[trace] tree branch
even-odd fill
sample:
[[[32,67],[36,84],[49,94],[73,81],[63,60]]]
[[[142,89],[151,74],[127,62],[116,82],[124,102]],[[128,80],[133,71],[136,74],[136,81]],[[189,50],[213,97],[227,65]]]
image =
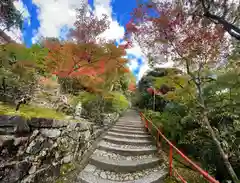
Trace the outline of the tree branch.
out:
[[[221,17],[213,14],[209,12],[209,10],[210,6],[206,6],[205,2],[203,1],[205,0],[201,0],[201,2],[203,9],[204,12],[203,16],[204,16],[216,24],[216,22],[217,20],[217,23],[223,25],[224,29],[232,36],[239,40],[240,40],[240,28],[239,28],[231,23],[230,23],[223,18],[227,15],[225,15]],[[224,9],[224,14],[228,13],[226,11],[228,10]],[[232,32],[235,31],[236,33]]]

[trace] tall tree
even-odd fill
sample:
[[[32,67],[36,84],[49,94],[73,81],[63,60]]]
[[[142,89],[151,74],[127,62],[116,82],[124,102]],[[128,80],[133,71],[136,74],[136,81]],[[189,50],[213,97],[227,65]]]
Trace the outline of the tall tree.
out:
[[[92,13],[94,12],[89,11],[87,7],[88,6],[84,6],[78,9],[77,10],[77,19],[75,23],[74,24],[74,28],[70,31],[69,38],[77,42],[78,43],[94,43],[104,41],[99,39],[99,35],[101,35],[109,26],[109,21],[107,20],[107,16],[105,15],[104,14],[102,18],[99,18]]]
[[[4,27],[3,31],[8,30],[12,27],[16,27],[21,29],[22,28],[23,20],[22,13],[16,9],[13,2],[15,1],[11,0],[0,0],[0,24],[3,28]]]
[[[125,55],[125,51],[120,47],[118,47],[113,44],[106,44],[100,45],[92,43],[79,43],[79,44],[68,42],[61,44],[57,42],[46,42],[45,46],[50,50],[49,55],[47,61],[49,72],[51,72],[62,78],[79,78],[86,87],[90,87],[95,88],[99,87],[107,89],[110,91],[114,88],[114,82],[119,79],[119,75],[126,70],[126,66],[127,60],[121,57]]]
[[[152,53],[156,55],[164,55],[174,61],[175,65],[182,68],[187,74],[189,78],[189,82],[192,82],[195,86],[196,94],[196,102],[200,109],[202,117],[202,125],[209,130],[208,131],[217,148],[219,153],[228,172],[234,182],[238,182],[238,178],[228,159],[227,155],[224,151],[218,138],[210,123],[208,116],[209,111],[203,93],[203,87],[206,82],[213,79],[211,69],[216,68],[225,63],[226,52],[228,48],[227,42],[224,36],[224,32],[221,26],[209,24],[209,25],[202,26],[202,18],[192,18],[188,16],[177,5],[170,3],[144,3],[139,6],[134,13],[132,21],[128,26],[129,32],[134,34],[142,47],[145,48],[148,53]]]

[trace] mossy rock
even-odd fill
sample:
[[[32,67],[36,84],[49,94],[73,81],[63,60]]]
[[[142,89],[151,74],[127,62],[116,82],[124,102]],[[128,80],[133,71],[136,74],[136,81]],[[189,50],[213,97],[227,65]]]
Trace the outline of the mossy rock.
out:
[[[15,115],[24,117],[25,118],[30,119],[34,117],[39,118],[46,118],[53,119],[62,120],[66,118],[66,115],[63,113],[52,109],[46,108],[42,108],[34,106],[26,105],[21,105],[19,111],[16,111],[14,106],[1,103],[0,104],[0,115],[11,115],[15,116]]]
[[[63,164],[60,169],[60,174],[61,176],[65,175],[70,172],[74,170],[76,168],[74,164],[72,163],[66,163],[68,164]]]

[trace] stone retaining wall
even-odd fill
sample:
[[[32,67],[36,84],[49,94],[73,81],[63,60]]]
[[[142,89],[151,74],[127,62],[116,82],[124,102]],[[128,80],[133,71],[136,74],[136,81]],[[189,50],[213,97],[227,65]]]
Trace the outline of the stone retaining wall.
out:
[[[101,130],[94,128],[92,123],[82,121],[76,122],[59,121],[51,119],[33,118],[30,121],[17,116],[0,116],[0,183],[14,183],[18,182],[22,183],[45,182],[51,182],[53,178],[59,176],[60,170],[63,166],[80,159],[83,154],[88,148]]]

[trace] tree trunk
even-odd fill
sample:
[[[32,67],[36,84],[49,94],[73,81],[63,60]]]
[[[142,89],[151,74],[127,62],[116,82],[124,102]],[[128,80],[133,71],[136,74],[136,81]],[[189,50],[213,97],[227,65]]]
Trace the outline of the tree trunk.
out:
[[[208,113],[206,109],[205,103],[203,98],[201,84],[196,84],[197,86],[198,91],[199,101],[203,108],[203,114],[202,112],[203,117],[203,121],[204,123],[207,127],[208,131],[209,131],[213,141],[215,141],[214,142],[226,168],[234,183],[240,183],[237,181],[239,181],[237,176],[233,168],[228,159],[228,157],[225,153],[223,149],[219,140],[218,140],[216,135],[213,129],[210,124],[208,117]]]
[[[212,128],[210,124],[207,116],[207,113],[204,109],[203,116],[203,120],[206,125],[207,125],[208,129],[208,131],[209,131],[214,142],[217,147],[218,152],[219,151],[221,158],[222,156],[223,162],[224,164],[228,171],[228,172],[232,179],[234,183],[237,183],[238,182],[238,178],[228,159],[228,157],[223,150],[223,148],[221,146],[220,142],[217,138],[215,133]]]

